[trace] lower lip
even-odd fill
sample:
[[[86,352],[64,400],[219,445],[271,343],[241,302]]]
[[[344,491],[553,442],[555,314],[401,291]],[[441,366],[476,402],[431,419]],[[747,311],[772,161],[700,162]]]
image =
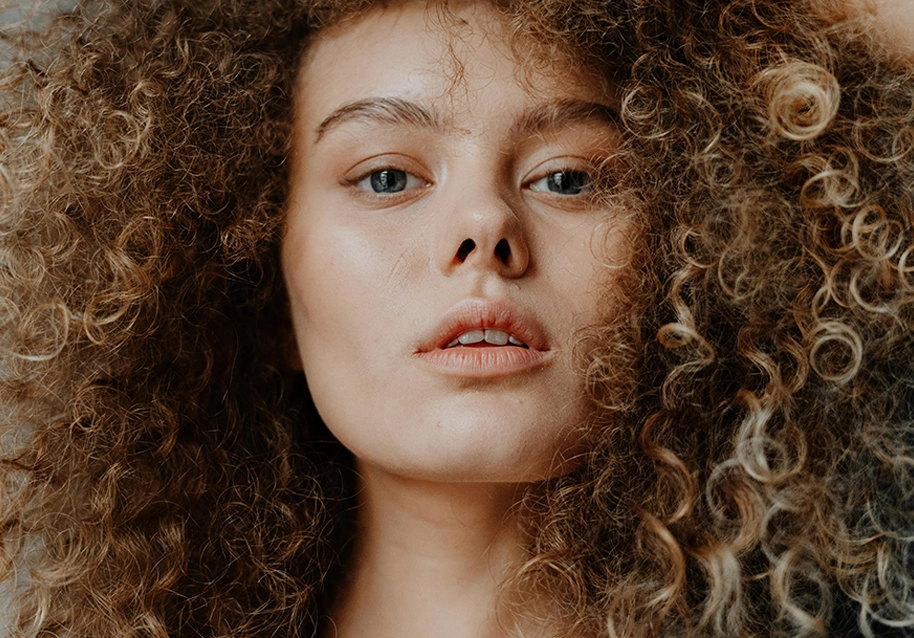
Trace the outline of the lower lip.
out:
[[[476,378],[493,378],[517,375],[542,369],[547,365],[551,358],[550,352],[511,346],[496,347],[455,347],[416,353],[419,359],[446,374],[457,377]]]

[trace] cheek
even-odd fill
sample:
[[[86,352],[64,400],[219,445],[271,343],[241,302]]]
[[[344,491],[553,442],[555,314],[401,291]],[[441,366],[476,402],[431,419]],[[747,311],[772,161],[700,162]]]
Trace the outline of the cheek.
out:
[[[282,264],[288,290],[290,311],[297,349],[312,399],[327,424],[331,426],[341,408],[336,397],[339,387],[351,387],[356,394],[361,388],[354,387],[361,376],[353,374],[353,370],[363,370],[371,363],[361,340],[368,338],[363,323],[364,316],[370,316],[372,310],[370,300],[365,297],[365,279],[369,278],[371,268],[364,258],[359,243],[344,235],[309,224],[296,223],[290,223],[283,246]]]
[[[358,344],[373,311],[370,294],[373,284],[378,278],[376,261],[371,258],[370,247],[358,238],[332,228],[328,228],[314,222],[291,224],[283,248],[283,269],[288,287],[293,324],[306,371],[317,370],[315,359],[334,360],[342,356],[352,356],[359,352]]]
[[[302,215],[290,218],[282,253],[282,264],[288,290],[292,323],[302,364],[314,402],[329,426],[356,403],[365,403],[374,389],[389,375],[389,361],[402,354],[394,349],[395,341],[389,337],[392,327],[402,326],[408,320],[404,290],[409,260],[401,240],[388,234],[351,228],[329,216],[307,218]]]
[[[544,296],[554,313],[558,324],[566,327],[569,332],[563,336],[570,342],[575,340],[575,330],[589,327],[614,309],[606,307],[605,291],[612,286],[614,280],[627,256],[628,244],[617,228],[606,229],[596,221],[580,227],[546,236],[539,245],[539,273],[544,281]],[[571,343],[564,343],[565,348]]]

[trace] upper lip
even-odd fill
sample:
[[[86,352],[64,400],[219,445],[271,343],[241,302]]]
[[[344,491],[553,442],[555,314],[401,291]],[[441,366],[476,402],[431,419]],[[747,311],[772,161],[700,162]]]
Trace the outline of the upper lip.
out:
[[[532,349],[542,351],[549,351],[549,341],[543,328],[533,315],[508,302],[476,299],[469,299],[458,303],[449,310],[438,324],[421,342],[417,350],[418,353],[427,352],[437,349],[443,349],[462,334],[472,330],[500,330],[514,336]]]

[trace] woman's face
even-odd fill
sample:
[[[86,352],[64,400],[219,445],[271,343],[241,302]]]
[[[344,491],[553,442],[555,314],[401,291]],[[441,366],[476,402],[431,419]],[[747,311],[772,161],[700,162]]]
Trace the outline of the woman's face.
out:
[[[445,20],[426,3],[410,2],[376,10],[356,21],[322,32],[310,47],[297,88],[290,196],[282,260],[299,354],[315,404],[330,430],[364,463],[411,478],[465,481],[528,481],[559,473],[578,443],[590,407],[572,353],[578,331],[605,318],[600,291],[612,275],[606,264],[625,260],[629,249],[624,219],[598,204],[589,183],[598,163],[612,154],[620,139],[608,113],[609,98],[572,67],[560,65],[526,77],[507,48],[504,19],[486,3],[466,3]]]

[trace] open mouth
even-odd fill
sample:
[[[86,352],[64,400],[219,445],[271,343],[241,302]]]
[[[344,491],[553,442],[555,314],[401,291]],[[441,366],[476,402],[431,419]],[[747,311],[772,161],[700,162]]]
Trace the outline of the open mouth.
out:
[[[473,329],[465,332],[447,344],[444,349],[463,347],[495,347],[512,346],[529,349],[529,346],[513,335],[505,331],[494,329]]]
[[[526,312],[509,302],[469,299],[455,305],[418,345],[414,355],[437,374],[466,379],[519,378],[523,375],[544,371],[556,358],[556,353],[551,349],[548,335],[532,313]]]

